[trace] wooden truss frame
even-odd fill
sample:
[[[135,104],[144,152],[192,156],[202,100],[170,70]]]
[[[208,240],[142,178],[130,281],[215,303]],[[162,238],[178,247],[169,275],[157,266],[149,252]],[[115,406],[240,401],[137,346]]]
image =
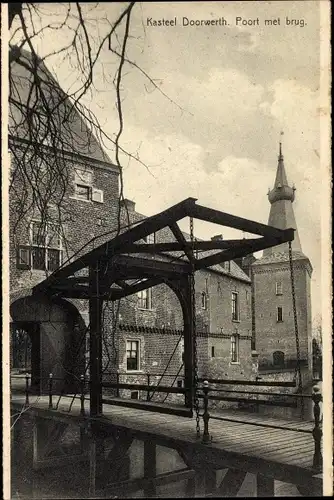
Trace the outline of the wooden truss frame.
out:
[[[196,204],[196,199],[189,198],[153,216],[149,217],[126,230],[121,229],[118,235],[60,268],[43,281],[34,287],[33,294],[39,294],[89,300],[90,328],[90,393],[91,415],[97,415],[102,413],[102,388],[101,383],[102,361],[102,345],[101,326],[103,300],[114,301],[162,283],[167,284],[176,294],[182,307],[184,324],[184,353],[186,400],[186,407],[192,410],[193,393],[194,347],[193,342],[192,299],[190,281],[192,269],[197,271],[293,240],[294,236],[294,229],[281,230],[276,228]],[[257,235],[257,238],[245,239],[199,241],[187,242],[177,222],[186,217],[206,221]],[[140,240],[158,231],[169,227],[177,241],[162,243],[141,243]],[[199,251],[220,251],[201,258],[196,257]],[[86,276],[75,276],[87,268]],[[176,259],[175,252],[181,252],[185,255]]]

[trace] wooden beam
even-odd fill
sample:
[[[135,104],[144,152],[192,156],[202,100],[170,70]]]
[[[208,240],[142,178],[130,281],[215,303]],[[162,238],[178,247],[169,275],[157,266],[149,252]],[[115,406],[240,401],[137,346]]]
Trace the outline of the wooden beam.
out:
[[[118,492],[122,495],[127,495],[133,492],[145,489],[149,483],[153,483],[155,487],[167,485],[176,482],[188,480],[193,480],[195,476],[195,471],[187,468],[175,471],[159,474],[155,478],[151,479],[143,478],[133,479],[126,481],[119,482],[105,486],[101,492],[101,494],[103,490],[103,494],[104,498],[107,494],[109,498],[113,494],[117,494]]]
[[[164,414],[181,416],[182,417],[191,417],[193,416],[191,408],[185,408],[181,406],[179,408],[173,407],[168,406],[163,403],[153,403],[149,404],[145,401],[117,398],[112,399],[102,399],[103,404],[132,408],[134,408],[146,411]]]
[[[107,291],[105,291],[105,287],[101,284],[100,291],[100,300],[118,300],[138,292],[139,291],[155,286],[164,282],[164,278],[147,278],[146,280],[136,284],[131,285],[126,284],[126,287],[123,289],[110,289]],[[70,287],[58,287],[58,284],[51,288],[53,293],[62,292],[62,297],[67,297],[84,299],[88,299],[93,296],[93,290],[89,287]]]
[[[191,279],[189,276],[184,286],[181,305],[183,314],[184,332],[184,381],[185,387],[188,391],[185,395],[185,406],[192,410],[193,406],[194,390],[194,338],[195,334],[194,329],[193,306],[193,301],[191,285]]]
[[[38,460],[34,461],[33,468],[35,470],[40,470],[48,468],[63,467],[69,465],[74,465],[78,463],[85,462],[89,462],[89,456],[86,454],[79,455],[78,454],[74,455],[67,455],[54,457],[50,457],[42,460]]]
[[[115,441],[114,445],[110,451],[106,459],[100,463],[100,475],[101,480],[107,479],[106,484],[111,481],[113,482],[118,481],[121,479],[125,479],[124,475],[125,469],[129,460],[129,456],[128,453],[133,441],[133,437],[131,433],[126,430],[119,430],[119,434]]]
[[[263,236],[274,237],[280,238],[283,231],[279,229],[246,219],[199,205],[193,204],[188,210],[188,216],[198,219],[241,230],[246,232]]]
[[[142,271],[143,270],[152,271],[156,273],[163,273],[165,272],[173,275],[180,274],[186,274],[190,272],[190,267],[188,263],[180,261],[176,262],[170,262],[170,259],[168,257],[164,260],[154,260],[151,258],[144,258],[129,256],[122,255],[118,255],[113,258],[111,265],[116,265],[118,270],[122,270],[122,268]]]
[[[183,250],[188,258],[189,262],[193,262],[194,261],[194,257],[193,252],[192,243],[188,244],[188,243],[185,238],[177,223],[175,223],[170,225],[170,228],[173,233],[173,234],[181,246],[181,250]]]
[[[144,440],[144,478],[150,480],[145,484],[144,491],[144,497],[149,498],[154,498],[156,495],[156,486],[154,481],[150,481],[156,476],[156,445],[154,441],[150,440]]]
[[[202,269],[227,261],[232,260],[239,257],[242,257],[251,253],[275,246],[285,242],[293,240],[293,230],[285,230],[285,234],[280,238],[259,238],[251,243],[248,243],[248,240],[245,240],[244,244],[237,248],[229,249],[201,259],[196,262],[195,266],[196,270]],[[291,233],[287,232],[291,231]]]
[[[258,473],[257,476],[257,496],[260,497],[274,497],[274,480],[272,477],[268,477],[262,474]]]
[[[154,243],[146,243],[144,244],[134,243],[122,246],[122,254],[131,253],[137,253],[158,254],[162,252],[172,252],[190,250],[192,246],[190,241],[185,240],[185,243],[176,242]],[[251,238],[247,239],[220,240],[199,241],[195,239],[194,243],[194,249],[200,251],[224,249],[229,249],[244,244],[245,242],[250,243],[257,242],[258,238]]]
[[[124,284],[126,285],[123,290],[118,290],[110,291],[109,296],[111,300],[118,300],[124,297],[131,295],[140,291],[160,284],[164,282],[164,278],[151,278],[153,279],[148,279],[139,283],[132,285]]]
[[[92,436],[89,443],[89,494],[90,498],[95,496],[96,486],[96,444],[95,440]]]
[[[311,482],[310,482],[306,484],[298,484],[296,485],[297,489],[301,495],[302,496],[309,497],[322,496],[320,491],[314,488],[314,484]]]
[[[102,326],[102,312],[103,300],[99,297],[100,273],[103,272],[103,268],[101,268],[101,264],[98,259],[94,267],[90,267],[90,288],[93,296],[89,299],[89,312],[90,334],[90,412],[91,416],[98,416],[102,414],[102,387],[101,383],[102,363],[102,334],[101,330]]]
[[[150,234],[157,231],[162,228],[185,217],[188,211],[196,202],[196,198],[189,198],[179,203],[160,213],[148,218],[139,224],[123,232],[114,238],[101,245],[95,249],[78,258],[69,264],[57,270],[45,280],[34,287],[34,292],[42,291],[61,278],[70,276],[81,269],[93,264],[99,258],[113,255],[121,250],[122,245],[134,242],[145,237]]]
[[[217,489],[216,493],[220,496],[225,497],[235,497],[239,491],[246,476],[246,472],[242,470],[238,469],[234,469],[230,468],[226,473],[221,483]]]
[[[51,426],[51,430],[48,436],[44,441],[44,443],[39,445],[39,458],[46,458],[55,450],[59,447],[59,442],[62,436],[68,428],[68,424],[61,422],[55,421]]]

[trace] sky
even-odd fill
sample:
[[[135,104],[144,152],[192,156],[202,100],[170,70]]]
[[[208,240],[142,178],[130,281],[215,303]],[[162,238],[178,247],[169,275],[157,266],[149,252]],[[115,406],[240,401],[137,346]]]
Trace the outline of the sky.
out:
[[[314,269],[312,277],[312,305],[314,318],[320,313],[321,243],[321,207],[320,116],[319,85],[320,77],[320,30],[319,1],[242,2],[157,2],[136,4],[132,12],[127,56],[151,77],[165,95],[158,91],[139,70],[130,65],[125,65],[122,86],[124,129],[121,140],[121,146],[139,157],[146,167],[123,155],[124,196],[136,202],[136,211],[150,216],[188,197],[197,198],[199,204],[267,224],[270,207],[267,196],[268,189],[273,187],[277,165],[278,145],[282,139],[286,171],[289,183],[296,186],[295,214],[303,252],[309,257]],[[113,79],[116,65],[114,55],[105,46],[96,72],[95,89],[86,101],[108,134],[115,136],[118,126]],[[96,38],[102,36],[107,26],[124,5],[103,3],[94,8],[89,3],[91,23],[89,28]],[[69,59],[51,56],[47,63],[65,90],[76,85],[79,77]],[[35,43],[39,53],[43,55],[63,45],[69,32],[62,37],[46,31],[42,38]],[[196,221],[195,232],[199,238],[209,238],[213,235],[223,233],[224,239],[233,236],[230,230]],[[190,20],[225,19],[228,25],[183,26],[183,18]],[[51,19],[61,18],[62,4],[43,4],[43,10]],[[151,26],[153,20],[175,20],[177,26]],[[279,19],[280,25],[264,26],[266,20]],[[113,161],[113,148],[107,151]],[[111,45],[120,49],[114,38]],[[124,25],[118,32],[120,38]]]

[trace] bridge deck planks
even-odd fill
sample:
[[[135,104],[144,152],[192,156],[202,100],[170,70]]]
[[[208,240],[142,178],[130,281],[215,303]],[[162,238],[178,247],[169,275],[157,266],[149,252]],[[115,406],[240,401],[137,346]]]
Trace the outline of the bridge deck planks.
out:
[[[210,420],[209,428],[210,433],[213,437],[213,441],[207,446],[227,452],[232,452],[281,464],[303,467],[307,469],[312,467],[314,447],[313,438],[311,432],[313,426],[312,422],[292,422],[288,420],[277,419],[263,415],[257,415],[227,411],[226,416],[235,418],[235,421],[226,421]],[[103,405],[103,419],[110,419],[112,424],[130,428],[141,432],[163,436],[192,443],[196,443],[195,419],[156,413],[126,407]],[[58,411],[50,410],[54,414],[63,414],[79,416],[80,404],[78,400],[74,401],[71,413],[68,413],[70,398],[63,397],[59,404]],[[32,397],[29,405],[38,408],[48,409],[48,396]],[[284,426],[286,430],[261,427],[252,424],[261,422],[266,424]],[[12,402],[18,405],[24,403],[24,396],[12,394]],[[296,429],[308,429],[309,433],[297,432]],[[201,432],[203,432],[203,422],[201,418]],[[55,404],[57,399],[53,398]]]

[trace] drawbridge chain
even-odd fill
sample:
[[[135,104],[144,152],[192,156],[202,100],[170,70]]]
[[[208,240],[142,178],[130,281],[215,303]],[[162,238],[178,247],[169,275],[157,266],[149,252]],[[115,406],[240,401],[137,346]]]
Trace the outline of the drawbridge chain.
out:
[[[196,321],[196,310],[195,277],[194,254],[194,228],[193,219],[191,216],[190,221],[190,236],[192,248],[191,271],[191,277],[190,275],[191,283],[191,302],[192,324],[193,346],[194,372],[194,404],[196,415],[196,433],[198,439],[200,436],[200,422],[199,409],[198,386],[198,371],[197,348]]]
[[[297,359],[296,374],[298,373],[298,392],[302,394],[302,379],[300,361],[300,347],[299,338],[298,323],[296,301],[294,275],[293,266],[292,249],[291,241],[288,242],[289,247],[289,253],[290,275],[291,280],[292,300],[295,332],[296,348]],[[301,399],[301,414],[303,417],[304,411],[304,402],[302,397]]]

